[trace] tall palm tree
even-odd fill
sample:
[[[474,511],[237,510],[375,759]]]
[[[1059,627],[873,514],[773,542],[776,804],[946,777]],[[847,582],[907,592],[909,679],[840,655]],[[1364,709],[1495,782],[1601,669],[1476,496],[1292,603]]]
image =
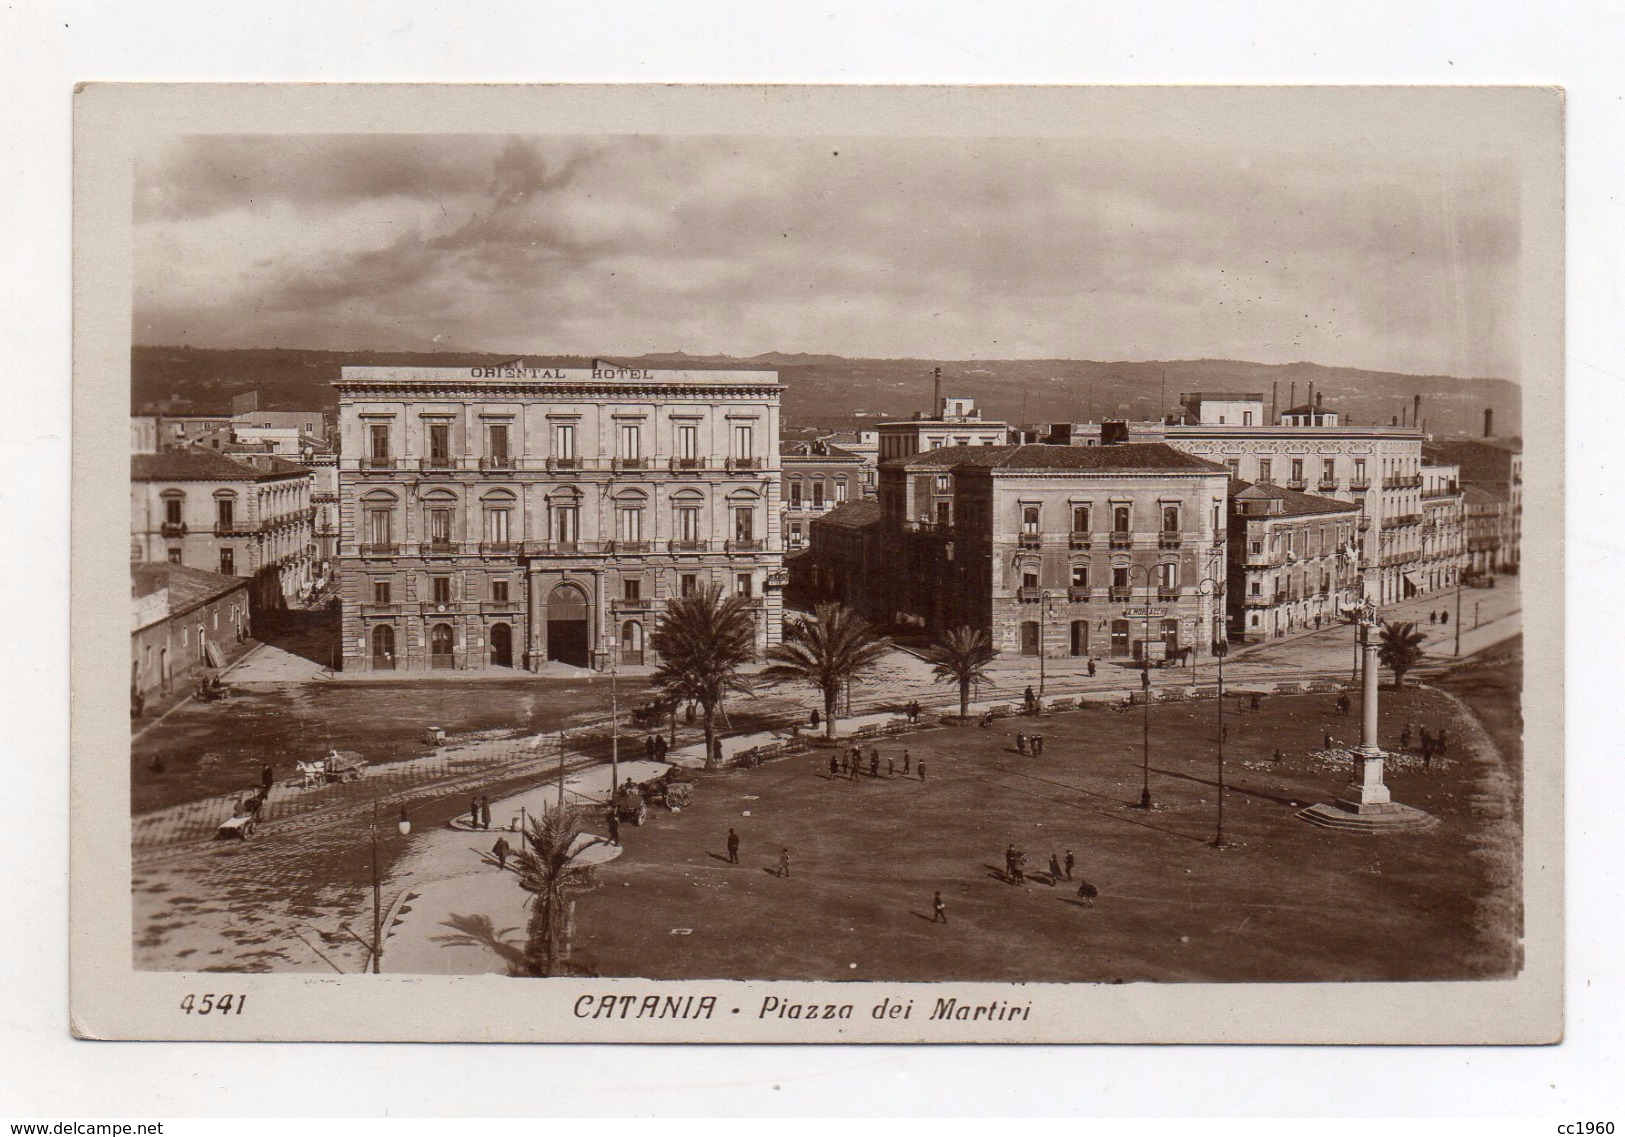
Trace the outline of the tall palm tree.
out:
[[[748,691],[750,687],[738,672],[755,654],[756,623],[747,597],[738,594],[725,596],[720,586],[712,585],[669,601],[649,639],[661,660],[651,678],[654,686],[669,698],[699,706],[703,716],[706,767],[714,766],[715,721],[728,691]]]
[[[968,717],[968,706],[972,684],[987,679],[987,667],[998,653],[992,646],[987,632],[983,629],[961,626],[943,632],[922,654],[926,661],[932,663],[937,682],[957,682],[960,699],[960,718]]]
[[[1402,688],[1404,675],[1420,661],[1423,653],[1424,634],[1420,632],[1415,621],[1396,622],[1381,626],[1378,653],[1380,662],[1393,672],[1395,690]]]
[[[763,673],[766,678],[802,681],[814,686],[823,695],[826,738],[836,737],[836,704],[843,685],[871,670],[890,650],[890,641],[877,633],[869,623],[852,608],[840,603],[829,602],[816,605],[812,619],[787,625],[783,642],[766,653],[771,664]]]
[[[510,858],[522,888],[531,894],[529,919],[527,924],[523,974],[546,977],[564,974],[569,955],[575,897],[587,889],[591,881],[591,866],[580,863],[580,829],[572,810],[556,805],[539,816],[528,817],[526,846]]]

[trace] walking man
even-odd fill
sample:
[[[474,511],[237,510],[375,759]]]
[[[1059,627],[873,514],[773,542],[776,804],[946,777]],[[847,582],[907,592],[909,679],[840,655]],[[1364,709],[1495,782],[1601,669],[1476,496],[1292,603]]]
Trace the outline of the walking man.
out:
[[[272,764],[268,763],[262,768],[261,783],[264,791],[268,794],[274,783],[274,770]]]
[[[1096,677],[1096,662],[1092,657],[1088,660],[1087,669],[1087,673],[1090,678]]]
[[[1025,688],[1024,695],[1024,703],[1028,714],[1032,714],[1036,713],[1036,697],[1033,689],[1030,685]]]
[[[917,765],[917,770],[919,778],[922,782],[926,780],[926,768],[925,761],[923,758]]]
[[[889,780],[895,776],[895,762],[893,758],[889,757],[887,759],[887,776]]]
[[[738,855],[740,840],[734,829],[729,828],[726,845],[729,864],[739,864]]]
[[[879,756],[878,748],[871,749],[869,764],[869,774],[871,778],[878,778]]]
[[[1075,859],[1073,851],[1069,849],[1066,851],[1064,861],[1064,878],[1070,882],[1073,878],[1073,872],[1075,865]]]
[[[1440,625],[1448,625],[1449,621],[1449,613],[1448,609],[1440,611]]]
[[[480,826],[482,830],[489,830],[491,816],[488,796],[482,795],[480,799]]]
[[[1016,748],[1019,754],[1027,754],[1026,736],[1024,732],[1017,732],[1015,739]]]
[[[903,756],[903,767],[902,772],[905,777],[910,776],[910,754],[909,750],[905,748]]]
[[[936,891],[934,895],[933,904],[933,915],[932,922],[937,923],[948,924],[945,908],[945,904],[940,891]]]
[[[471,796],[469,808],[469,828],[474,829],[479,828],[480,817],[479,800],[477,796]]]
[[[1035,757],[1041,756],[1043,747],[1043,736],[1035,733],[1032,737],[1032,752]]]
[[[1349,713],[1351,704],[1349,696],[1345,693],[1340,695],[1337,701],[1337,706],[1340,716],[1347,717]]]
[[[809,719],[811,728],[815,731],[820,728],[821,718],[819,709],[815,708],[810,712]]]
[[[829,772],[832,779],[838,775],[840,762],[838,755],[832,752],[829,761]]]
[[[620,825],[617,811],[612,803],[608,816],[607,825],[610,843],[618,848],[621,844],[619,837]]]
[[[790,874],[790,859],[789,852],[787,847],[782,847],[779,859],[778,868],[775,875],[782,878],[787,878]]]
[[[1053,850],[1049,859],[1049,870],[1052,884],[1057,883],[1063,878],[1060,862]]]
[[[505,871],[507,858],[511,852],[511,848],[505,838],[500,836],[490,850],[498,861],[500,871]]]
[[[1005,854],[1006,874],[1007,878],[1013,883],[1016,875],[1016,860],[1017,850],[1013,843],[1009,843]]]

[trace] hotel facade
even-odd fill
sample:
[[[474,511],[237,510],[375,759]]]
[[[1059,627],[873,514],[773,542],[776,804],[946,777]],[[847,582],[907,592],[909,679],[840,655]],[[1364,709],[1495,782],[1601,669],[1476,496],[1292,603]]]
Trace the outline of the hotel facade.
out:
[[[772,370],[654,370],[597,363],[591,368],[526,366],[523,362],[499,367],[345,367],[338,382],[340,554],[344,668],[358,670],[611,668],[654,665],[649,636],[667,599],[712,585],[749,597],[756,616],[759,653],[780,639],[784,577],[779,494],[780,383]]]

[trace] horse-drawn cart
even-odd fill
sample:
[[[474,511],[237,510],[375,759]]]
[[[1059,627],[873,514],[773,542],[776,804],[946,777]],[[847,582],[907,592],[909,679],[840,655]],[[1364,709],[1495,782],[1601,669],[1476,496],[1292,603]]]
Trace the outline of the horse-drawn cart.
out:
[[[640,827],[647,818],[647,800],[640,786],[628,779],[616,792],[614,798],[614,808],[617,819],[622,822],[629,822]]]
[[[680,809],[691,803],[694,789],[694,782],[691,775],[677,767],[670,767],[659,777],[645,781],[639,787],[644,797],[648,800],[657,802],[672,810]]]

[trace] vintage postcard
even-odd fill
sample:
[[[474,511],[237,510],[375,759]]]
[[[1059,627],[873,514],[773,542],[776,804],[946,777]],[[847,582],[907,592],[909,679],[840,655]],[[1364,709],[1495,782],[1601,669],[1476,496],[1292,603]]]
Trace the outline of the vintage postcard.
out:
[[[81,1036],[111,1039],[687,1042],[1181,1042],[1546,1043],[1562,1037],[1562,92],[1535,88],[983,88],[88,85],[76,94],[73,878],[73,1020]]]

